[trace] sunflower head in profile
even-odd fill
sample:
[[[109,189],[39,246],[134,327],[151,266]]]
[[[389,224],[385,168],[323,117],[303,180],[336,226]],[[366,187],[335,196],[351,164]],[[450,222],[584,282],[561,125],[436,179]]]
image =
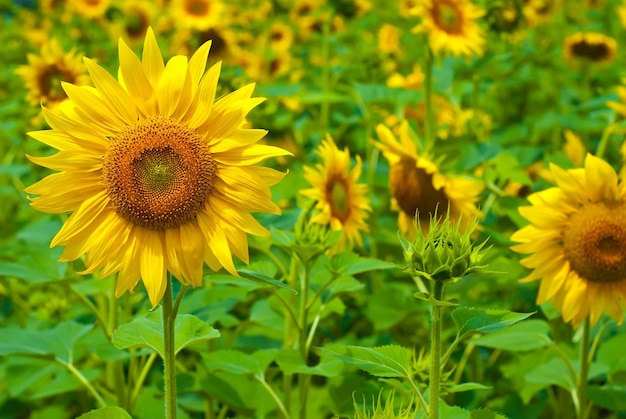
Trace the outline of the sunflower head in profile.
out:
[[[78,85],[86,85],[89,81],[82,60],[74,51],[64,52],[58,42],[53,38],[41,47],[40,55],[32,54],[27,55],[28,64],[19,67],[15,71],[23,80],[28,90],[27,99],[33,105],[55,106],[68,97],[60,86],[62,81]]]
[[[617,42],[612,38],[599,33],[589,32],[580,32],[567,37],[564,42],[564,54],[566,59],[574,66],[584,63],[590,63],[599,64],[610,63],[614,61],[617,53]]]
[[[400,231],[407,237],[412,237],[414,233],[414,222],[417,212],[420,216],[420,226],[423,232],[427,232],[429,228],[429,218],[436,215],[449,214],[450,219],[454,220],[461,219],[463,231],[472,222],[478,218],[479,214],[476,203],[483,188],[482,183],[466,177],[450,177],[441,173],[435,163],[426,157],[418,156],[417,147],[411,135],[408,123],[405,119],[401,124],[399,130],[399,141],[390,129],[380,123],[375,129],[381,142],[373,143],[383,154],[390,164],[390,172],[389,177],[392,200],[392,209],[399,211],[398,223]]]
[[[361,232],[369,231],[367,223],[368,212],[371,211],[370,201],[366,196],[368,189],[366,185],[357,183],[363,169],[360,157],[356,155],[356,165],[350,170],[350,154],[348,149],[339,150],[330,135],[327,135],[316,152],[323,161],[314,168],[304,166],[305,178],[313,188],[301,190],[301,194],[317,201],[315,208],[321,211],[312,218],[311,222],[330,225],[333,231],[343,230],[343,234],[337,246],[337,250],[345,248],[346,238],[350,248],[357,244],[362,247]]]
[[[258,165],[263,159],[290,154],[282,149],[256,143],[266,134],[265,130],[248,128],[246,117],[264,99],[251,97],[254,87],[253,83],[215,100],[221,64],[205,69],[211,43],[203,44],[191,58],[176,55],[165,64],[153,33],[150,28],[146,35],[141,61],[121,39],[119,45],[119,81],[92,60],[84,59],[95,89],[63,83],[68,100],[55,109],[43,109],[43,115],[52,129],[28,133],[33,138],[59,150],[50,157],[29,157],[34,163],[58,171],[26,189],[35,208],[48,213],[72,213],[50,244],[65,246],[60,260],[71,261],[85,255],[85,273],[99,272],[101,278],[117,273],[116,296],[133,290],[141,278],[153,306],[157,305],[165,291],[168,271],[183,284],[198,285],[202,282],[204,262],[214,271],[224,268],[233,275],[237,275],[232,255],[248,263],[247,233],[266,236],[269,232],[252,217],[253,212],[281,213],[271,199],[270,186],[280,181],[285,174]]]
[[[532,223],[513,234],[510,239],[518,244],[511,247],[517,252],[531,255],[521,260],[522,265],[533,270],[529,276],[521,281],[528,282],[541,279],[537,303],[542,304],[550,300],[560,309],[564,320],[577,326],[589,315],[591,326],[595,325],[605,311],[621,325],[624,318],[624,303],[626,299],[626,186],[607,162],[588,154],[583,168],[564,170],[554,164],[550,167],[557,186],[528,196],[531,205],[519,208],[521,215]]]
[[[419,2],[412,12],[422,19],[421,23],[414,28],[414,32],[427,34],[429,45],[435,55],[451,53],[455,56],[466,56],[483,55],[485,41],[483,31],[476,21],[485,14],[483,10],[468,0],[424,0]]]

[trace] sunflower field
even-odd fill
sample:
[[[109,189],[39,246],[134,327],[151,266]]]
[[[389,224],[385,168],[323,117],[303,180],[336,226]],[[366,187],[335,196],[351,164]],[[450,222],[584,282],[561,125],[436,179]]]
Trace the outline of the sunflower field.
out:
[[[626,35],[626,0],[0,0],[0,419],[196,419],[504,419],[626,419]]]

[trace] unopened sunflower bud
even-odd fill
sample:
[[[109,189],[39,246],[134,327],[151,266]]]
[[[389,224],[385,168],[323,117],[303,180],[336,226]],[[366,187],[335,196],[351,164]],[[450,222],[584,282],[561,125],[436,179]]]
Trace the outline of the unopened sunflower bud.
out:
[[[414,224],[416,230],[415,239],[409,242],[399,237],[403,247],[405,259],[411,272],[426,279],[436,281],[455,282],[469,274],[479,272],[486,266],[478,264],[488,249],[484,249],[486,241],[476,245],[471,241],[471,235],[478,222],[474,222],[472,227],[461,233],[460,228],[460,220],[450,220],[449,216],[443,217],[438,221],[437,215],[431,217],[428,232],[424,233],[417,218]]]

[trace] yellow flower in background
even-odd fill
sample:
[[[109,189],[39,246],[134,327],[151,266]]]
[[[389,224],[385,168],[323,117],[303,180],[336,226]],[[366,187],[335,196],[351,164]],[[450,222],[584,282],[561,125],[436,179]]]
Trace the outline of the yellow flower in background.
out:
[[[626,85],[626,78],[621,80],[623,85],[616,87],[616,92],[620,101],[607,101],[606,104],[607,106],[615,111],[619,114],[624,118],[626,118]]]
[[[120,3],[121,14],[110,27],[114,39],[121,37],[134,44],[143,41],[149,27],[154,25],[154,19],[157,14],[158,9],[155,4],[145,0],[127,0]]]
[[[622,0],[622,2],[618,7],[617,5],[616,11],[621,25],[623,29],[626,29],[626,0]]]
[[[561,8],[561,0],[524,0],[523,12],[530,27],[535,27],[544,24],[549,23]]]
[[[408,123],[405,119],[399,128],[399,141],[390,129],[380,123],[375,129],[381,142],[374,142],[375,146],[380,149],[390,165],[390,189],[392,197],[392,209],[399,211],[398,223],[400,231],[409,237],[414,231],[413,220],[419,212],[422,231],[428,231],[429,225],[429,217],[436,213],[440,216],[449,210],[450,219],[456,220],[463,214],[462,229],[467,227],[480,215],[476,204],[483,189],[482,183],[466,177],[450,177],[440,173],[439,169],[433,161],[424,156],[419,156],[416,145],[411,135]]]
[[[285,52],[291,48],[293,41],[294,36],[292,27],[283,22],[277,21],[273,22],[269,30],[269,39],[270,47],[276,52]]]
[[[251,97],[254,85],[250,84],[214,101],[221,67],[217,64],[205,71],[210,43],[203,44],[191,58],[176,55],[165,64],[153,33],[150,28],[146,36],[141,61],[121,39],[119,45],[119,81],[92,60],[84,59],[95,88],[62,84],[69,99],[55,109],[43,109],[43,115],[52,129],[28,133],[34,138],[60,151],[51,157],[29,157],[34,163],[58,171],[26,189],[34,207],[45,213],[72,213],[52,241],[51,246],[65,246],[60,260],[71,261],[85,255],[86,274],[98,271],[101,278],[118,272],[116,297],[133,290],[141,278],[154,307],[158,304],[165,290],[168,271],[184,284],[201,285],[204,261],[214,272],[223,267],[233,275],[237,275],[232,256],[248,263],[247,234],[270,235],[253,217],[252,212],[281,212],[271,200],[270,186],[282,180],[284,174],[256,164],[267,158],[290,154],[281,148],[256,144],[267,131],[245,128],[247,113],[264,99]]]
[[[67,0],[67,4],[68,10],[77,15],[82,16],[89,19],[97,19],[104,18],[106,12],[112,0]]]
[[[224,3],[220,0],[173,0],[171,5],[172,15],[176,17],[176,25],[186,26],[198,30],[207,30],[214,27],[224,26],[224,19],[226,15],[226,9]]]
[[[68,98],[61,87],[61,81],[79,85],[88,84],[89,79],[86,75],[84,66],[80,57],[76,55],[75,51],[64,52],[58,42],[53,38],[41,47],[41,55],[27,54],[28,64],[19,67],[15,71],[23,80],[28,90],[27,99],[32,105],[40,105],[53,106]]]
[[[451,53],[455,56],[466,56],[483,55],[485,40],[483,31],[476,21],[484,15],[484,10],[467,0],[423,0],[413,9],[413,13],[419,16],[423,20],[414,30],[414,32],[427,34],[429,45],[435,55]]]
[[[566,142],[564,146],[564,152],[569,159],[573,162],[575,166],[580,167],[582,166],[585,158],[586,153],[586,148],[583,143],[580,137],[572,132],[571,130],[565,130],[564,134]]]
[[[615,60],[617,52],[617,42],[612,38],[599,33],[589,32],[579,32],[566,38],[564,42],[564,53],[565,57],[572,65],[576,66],[582,62],[601,63],[609,63]]]
[[[522,265],[532,270],[529,276],[521,281],[528,282],[541,279],[537,301],[539,305],[551,300],[562,313],[563,319],[577,326],[588,316],[593,327],[605,311],[621,325],[624,318],[624,302],[626,298],[626,186],[611,167],[604,160],[587,154],[584,168],[564,170],[553,164],[551,168],[557,186],[528,196],[531,205],[519,209],[521,215],[532,223],[511,235],[511,240],[520,244],[512,246],[513,250],[530,255],[521,261]]]
[[[381,53],[386,54],[400,54],[402,50],[400,42],[400,31],[396,26],[386,23],[379,28],[378,35],[378,49]]]
[[[356,244],[362,246],[361,232],[368,232],[369,228],[366,222],[370,210],[370,201],[366,196],[368,189],[366,185],[357,183],[363,169],[360,157],[356,155],[356,165],[350,170],[350,154],[347,148],[342,151],[338,149],[331,136],[327,134],[326,138],[321,143],[316,152],[322,159],[322,163],[313,168],[304,166],[305,179],[311,184],[312,188],[303,190],[300,193],[317,201],[315,208],[321,211],[311,219],[312,223],[329,224],[333,231],[343,230],[343,234],[337,245],[337,249],[343,249],[347,240],[350,249]]]
[[[415,64],[412,72],[405,77],[399,73],[394,73],[388,78],[386,83],[388,87],[409,89],[413,89],[417,90],[421,88],[424,80],[425,79],[425,75],[420,65],[419,64]]]

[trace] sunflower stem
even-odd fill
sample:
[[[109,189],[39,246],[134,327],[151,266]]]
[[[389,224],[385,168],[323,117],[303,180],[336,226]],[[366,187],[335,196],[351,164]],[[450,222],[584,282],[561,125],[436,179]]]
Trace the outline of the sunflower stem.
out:
[[[163,325],[164,347],[164,378],[165,384],[164,388],[165,394],[165,409],[166,419],[176,419],[176,378],[175,353],[174,342],[175,338],[174,329],[174,323],[176,314],[173,308],[173,294],[171,282],[171,278],[168,273],[166,289],[163,299]]]
[[[586,394],[586,390],[590,361],[589,357],[590,341],[590,320],[588,315],[583,323],[583,335],[581,340],[580,355],[580,365],[577,390],[578,396],[578,413],[577,417],[580,419],[587,419],[590,406],[587,406]]]
[[[432,308],[431,341],[430,385],[429,397],[430,409],[428,419],[439,419],[439,395],[441,375],[441,320],[442,306],[436,303],[443,300],[444,281],[434,281],[433,288],[433,296],[436,301]]]

